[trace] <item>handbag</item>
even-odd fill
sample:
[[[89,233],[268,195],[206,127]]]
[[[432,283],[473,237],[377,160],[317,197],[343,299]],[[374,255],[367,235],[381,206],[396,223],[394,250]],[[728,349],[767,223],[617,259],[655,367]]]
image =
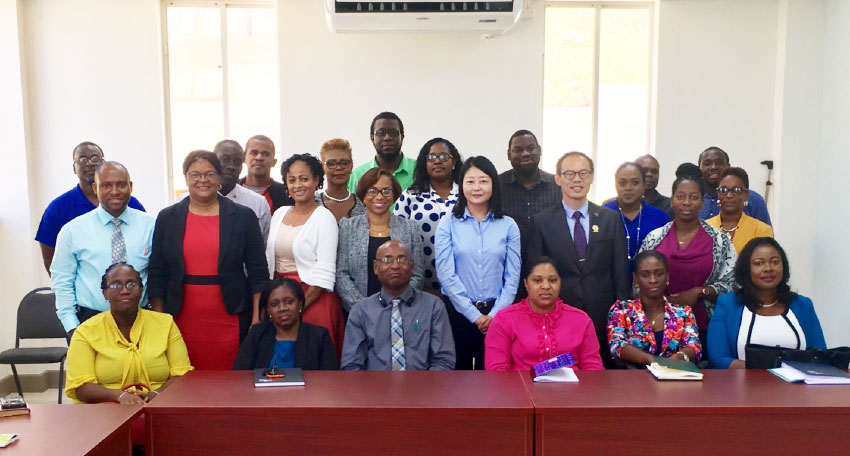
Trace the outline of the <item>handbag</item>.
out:
[[[813,349],[801,350],[755,344],[746,344],[745,348],[747,369],[768,369],[780,367],[783,361],[797,361],[831,365],[840,369],[847,369],[850,364],[850,347],[844,346],[827,349]]]

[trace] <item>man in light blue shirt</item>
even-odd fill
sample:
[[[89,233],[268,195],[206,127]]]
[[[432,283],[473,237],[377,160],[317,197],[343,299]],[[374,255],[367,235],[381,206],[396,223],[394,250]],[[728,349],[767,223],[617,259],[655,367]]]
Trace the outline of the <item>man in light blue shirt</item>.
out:
[[[57,314],[69,338],[81,322],[110,307],[101,291],[101,279],[106,269],[113,263],[125,262],[133,266],[141,275],[143,284],[146,284],[148,261],[150,256],[155,219],[141,211],[128,207],[132,190],[132,183],[125,167],[117,162],[104,162],[98,169],[95,175],[94,188],[100,204],[96,209],[72,220],[60,230],[52,263],[50,267],[52,287],[56,297]],[[147,297],[144,293],[140,304],[147,304]]]

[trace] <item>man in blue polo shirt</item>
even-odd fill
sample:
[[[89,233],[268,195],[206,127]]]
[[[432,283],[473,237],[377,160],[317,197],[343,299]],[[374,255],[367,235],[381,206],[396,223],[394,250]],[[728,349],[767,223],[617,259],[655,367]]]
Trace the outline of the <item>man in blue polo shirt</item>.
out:
[[[718,201],[717,188],[721,178],[721,173],[730,166],[729,155],[723,150],[715,145],[704,150],[699,156],[698,163],[702,172],[705,185],[704,203],[699,215],[700,220],[706,220],[720,214],[720,205]],[[743,209],[744,213],[771,226],[771,221],[764,198],[754,190],[749,189],[749,196]]]
[[[148,263],[150,257],[155,219],[144,212],[128,207],[132,190],[132,183],[125,167],[117,162],[105,162],[97,169],[94,189],[101,204],[97,208],[70,221],[59,231],[54,255],[50,270],[53,290],[55,295],[57,314],[69,338],[80,323],[102,311],[110,309],[101,289],[102,277],[108,267],[115,263],[124,262],[134,267],[142,277],[142,288],[146,284]],[[147,295],[143,292],[141,305],[147,304]]]
[[[49,273],[58,234],[64,225],[75,218],[97,208],[98,200],[93,187],[95,172],[104,160],[103,150],[97,145],[91,142],[82,142],[73,149],[73,169],[79,180],[77,186],[53,200],[44,212],[35,239],[40,245],[45,268]],[[130,207],[144,212],[144,208],[139,201],[131,197],[129,203]]]

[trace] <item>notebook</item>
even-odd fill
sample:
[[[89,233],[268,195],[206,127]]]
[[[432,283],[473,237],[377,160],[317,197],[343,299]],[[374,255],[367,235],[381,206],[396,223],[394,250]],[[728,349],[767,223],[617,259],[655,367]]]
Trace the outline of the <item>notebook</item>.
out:
[[[305,386],[301,368],[276,368],[276,373],[270,372],[273,369],[267,369],[259,368],[254,370],[254,387],[272,387],[295,386]]]
[[[659,380],[684,380],[699,381],[703,379],[703,374],[695,364],[687,361],[667,358],[662,358],[654,356],[654,360],[647,368],[651,374]]]
[[[827,384],[833,385],[838,384],[850,384],[850,374],[831,365],[815,363],[795,361],[784,361],[780,368],[769,369],[770,372],[786,381],[791,383],[802,382],[806,384],[818,384],[822,385]]]

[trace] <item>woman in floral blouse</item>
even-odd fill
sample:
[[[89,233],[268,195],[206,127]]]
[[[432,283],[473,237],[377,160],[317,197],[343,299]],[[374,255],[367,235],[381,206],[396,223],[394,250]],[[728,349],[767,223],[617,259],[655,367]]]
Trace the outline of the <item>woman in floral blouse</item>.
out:
[[[690,307],[686,306],[681,307],[672,305],[664,295],[668,281],[667,260],[660,252],[649,250],[640,253],[635,259],[634,280],[639,289],[639,299],[616,302],[609,311],[607,331],[610,352],[613,357],[630,363],[647,365],[653,362],[653,356],[658,356],[695,362],[700,358],[701,348],[695,320]]]

